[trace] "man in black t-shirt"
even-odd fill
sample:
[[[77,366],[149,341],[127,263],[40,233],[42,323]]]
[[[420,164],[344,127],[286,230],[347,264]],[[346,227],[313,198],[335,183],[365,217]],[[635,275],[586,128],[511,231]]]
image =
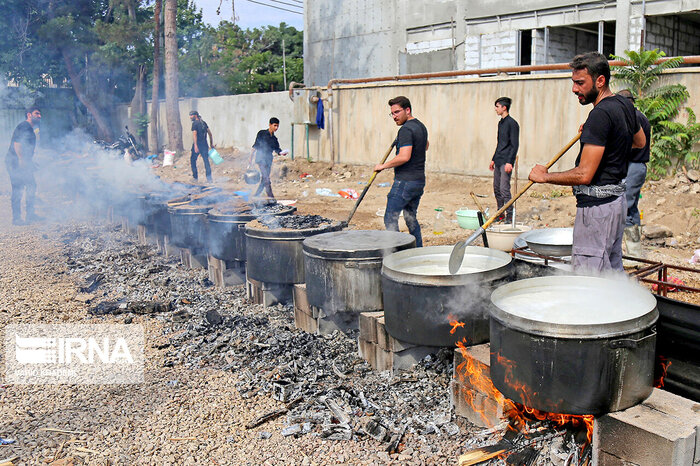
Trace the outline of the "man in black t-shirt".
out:
[[[509,97],[500,97],[495,102],[495,111],[501,118],[498,124],[497,142],[497,146],[489,166],[489,169],[494,172],[493,188],[499,211],[511,198],[510,185],[511,175],[515,161],[519,145],[519,125],[509,114],[510,108],[512,101]],[[512,206],[496,220],[504,220],[509,223],[512,219],[513,206]]]
[[[403,95],[389,100],[391,116],[400,128],[395,142],[396,148],[396,156],[386,163],[376,165],[374,170],[378,172],[388,168],[394,168],[394,182],[387,197],[387,204],[384,217],[385,229],[399,232],[398,221],[401,212],[403,211],[405,221],[411,235],[415,237],[417,247],[422,247],[422,238],[420,226],[417,220],[417,211],[425,185],[425,166],[426,152],[429,146],[427,129],[419,120],[413,117],[410,100]]]
[[[193,139],[193,143],[191,151],[191,161],[192,177],[196,180],[198,179],[197,162],[198,157],[200,154],[204,162],[206,178],[208,182],[212,182],[212,176],[208,153],[210,147],[214,148],[213,141],[213,135],[207,124],[194,109],[188,113],[193,124],[191,128]],[[207,144],[207,136],[208,134],[210,144]]]
[[[11,198],[12,214],[12,222],[15,226],[24,224],[21,218],[21,204],[22,192],[26,189],[25,206],[27,223],[42,220],[34,213],[34,205],[36,189],[34,174],[33,157],[36,144],[36,137],[35,128],[38,128],[41,118],[41,112],[36,106],[26,110],[26,120],[19,124],[14,130],[8,152],[6,156],[6,166],[10,178],[12,190]]]
[[[609,65],[602,53],[590,52],[575,57],[571,63],[573,84],[572,91],[576,94],[581,105],[592,103],[594,107],[583,126],[580,142],[581,148],[573,169],[562,172],[548,172],[546,167],[537,164],[528,176],[532,182],[572,186],[577,202],[572,253],[572,264],[574,268],[597,272],[605,270],[622,270],[622,238],[626,214],[624,178],[627,174],[627,166],[632,148],[643,148],[647,140],[635,116],[635,109],[629,100],[613,94],[609,89],[610,71]]]

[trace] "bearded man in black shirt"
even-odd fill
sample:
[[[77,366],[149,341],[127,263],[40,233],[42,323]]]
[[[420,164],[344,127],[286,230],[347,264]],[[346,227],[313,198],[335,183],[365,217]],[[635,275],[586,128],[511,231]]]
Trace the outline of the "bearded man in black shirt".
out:
[[[25,206],[27,223],[42,220],[34,213],[34,207],[36,188],[36,182],[34,176],[33,158],[36,142],[35,128],[38,128],[41,118],[41,113],[38,107],[32,107],[26,110],[26,120],[20,123],[14,130],[8,152],[6,156],[6,167],[10,178],[12,190],[11,198],[12,214],[12,222],[15,226],[24,224],[21,217],[21,202],[22,194],[26,189]]]
[[[582,106],[591,103],[595,106],[582,126],[580,142],[581,149],[575,163],[575,168],[562,172],[548,172],[546,166],[536,165],[528,176],[532,182],[572,186],[577,202],[577,212],[574,227],[572,263],[575,269],[599,272],[606,270],[623,270],[621,245],[626,216],[625,185],[623,181],[627,174],[628,164],[632,148],[643,148],[647,140],[636,117],[634,107],[628,99],[614,94],[609,89],[610,71],[609,64],[601,53],[589,52],[575,57],[571,63],[573,84],[572,89]]]

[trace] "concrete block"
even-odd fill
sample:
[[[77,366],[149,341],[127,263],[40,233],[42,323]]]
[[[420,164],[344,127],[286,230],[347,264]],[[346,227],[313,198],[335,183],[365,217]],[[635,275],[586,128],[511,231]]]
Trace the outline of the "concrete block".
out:
[[[376,331],[377,335],[377,342],[382,349],[393,352],[400,352],[418,346],[412,343],[404,342],[393,337],[386,331],[384,316],[382,316],[376,319],[377,329]]]
[[[308,301],[306,287],[306,283],[302,284],[295,284],[293,287],[293,301],[295,308],[298,308],[309,314],[311,316],[312,314],[311,307]]]
[[[466,358],[470,358],[474,364],[479,364],[480,370],[484,371],[486,376],[490,377],[490,343],[471,346],[466,348],[466,355],[463,355],[461,350],[457,348],[454,352],[453,363],[453,378],[458,379],[458,370],[466,360]]]
[[[175,256],[179,256],[180,254],[180,249],[171,242],[170,238],[166,235],[165,237],[164,235],[164,244],[165,256],[168,257]]]
[[[295,327],[308,333],[316,334],[318,330],[318,324],[317,320],[312,317],[310,313],[308,313],[301,309],[295,306],[294,311],[294,317]]]
[[[240,285],[245,283],[245,272],[244,268],[233,264],[227,264],[225,261],[210,255],[207,258],[207,264],[209,275],[209,279],[213,282],[216,287],[221,288]]]
[[[451,398],[450,401],[456,415],[466,419],[474,425],[485,427],[492,427],[498,424],[504,416],[504,411],[503,404],[479,392],[477,392],[465,386],[456,380],[452,380],[450,394]]]
[[[377,343],[377,327],[376,318],[383,317],[384,311],[373,311],[371,312],[361,312],[359,318],[359,323],[360,337],[366,341],[370,342]]]
[[[145,245],[149,244],[147,236],[146,227],[145,225],[138,225],[137,228],[137,233],[138,243],[141,245]]]
[[[600,462],[603,452],[633,464],[646,465],[662,465],[675,466],[697,464],[698,432],[700,428],[700,404],[659,389],[654,389],[651,396],[642,403],[626,410],[605,415],[597,418],[594,426],[593,449],[593,460]]]

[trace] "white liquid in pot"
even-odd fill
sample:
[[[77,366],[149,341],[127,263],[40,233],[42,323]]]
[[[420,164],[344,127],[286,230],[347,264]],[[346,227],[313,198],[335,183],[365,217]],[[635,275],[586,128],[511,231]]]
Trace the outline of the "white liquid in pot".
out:
[[[527,289],[516,290],[512,293],[500,297],[493,303],[499,308],[513,315],[531,320],[556,324],[579,325],[605,324],[631,320],[647,314],[655,306],[649,302],[649,297],[641,290],[637,290],[625,282],[610,282],[610,286],[598,287],[553,285],[549,286],[538,286]]]

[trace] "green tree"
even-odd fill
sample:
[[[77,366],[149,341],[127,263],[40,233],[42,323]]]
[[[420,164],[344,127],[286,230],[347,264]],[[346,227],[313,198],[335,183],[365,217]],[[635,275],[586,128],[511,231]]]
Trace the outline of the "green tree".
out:
[[[651,149],[649,166],[649,176],[656,178],[666,175],[670,169],[676,169],[685,164],[690,166],[697,164],[697,153],[693,152],[693,138],[696,133],[694,113],[689,109],[688,124],[675,121],[689,96],[689,90],[682,84],[661,84],[660,79],[664,70],[675,68],[681,65],[684,59],[678,57],[672,58],[657,64],[665,55],[663,51],[641,49],[637,51],[625,51],[625,57],[613,56],[614,59],[625,61],[625,65],[613,68],[613,77],[620,84],[628,87],[636,99],[636,106],[649,120],[652,128]]]

